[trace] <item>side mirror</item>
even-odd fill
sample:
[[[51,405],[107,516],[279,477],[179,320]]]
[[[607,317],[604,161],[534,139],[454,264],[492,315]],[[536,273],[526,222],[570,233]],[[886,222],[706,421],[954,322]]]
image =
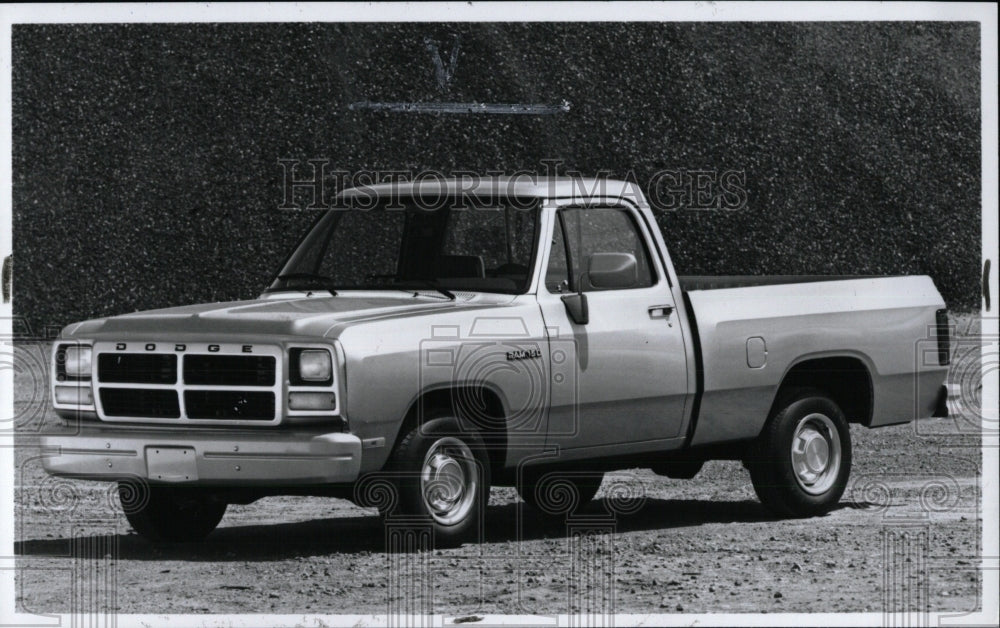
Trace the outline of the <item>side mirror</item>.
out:
[[[571,320],[575,323],[581,325],[585,325],[589,323],[589,312],[586,294],[581,293],[576,293],[563,296],[561,299]]]
[[[632,287],[638,283],[636,258],[632,254],[626,253],[594,253],[588,259],[588,275],[591,286],[600,289],[619,289]]]

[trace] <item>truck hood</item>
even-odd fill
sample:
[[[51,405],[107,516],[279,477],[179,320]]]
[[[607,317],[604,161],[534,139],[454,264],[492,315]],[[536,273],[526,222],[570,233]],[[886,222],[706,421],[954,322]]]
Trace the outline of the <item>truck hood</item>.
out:
[[[63,338],[97,339],[173,339],[183,336],[251,336],[268,335],[334,337],[346,327],[369,321],[397,317],[423,316],[448,311],[467,310],[501,306],[511,302],[514,297],[507,295],[462,293],[453,301],[409,293],[370,293],[330,297],[312,296],[297,292],[272,295],[254,300],[201,304],[145,311],[124,315],[86,321],[67,326],[62,333]]]

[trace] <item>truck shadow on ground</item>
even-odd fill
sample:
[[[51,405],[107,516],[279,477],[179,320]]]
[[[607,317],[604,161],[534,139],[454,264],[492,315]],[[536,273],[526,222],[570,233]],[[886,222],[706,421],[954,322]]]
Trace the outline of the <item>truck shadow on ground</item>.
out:
[[[335,554],[384,553],[390,526],[373,515],[334,517],[287,523],[226,526],[226,520],[203,542],[153,545],[130,531],[109,536],[118,549],[118,558],[126,560],[263,561]],[[506,544],[552,539],[564,539],[581,527],[609,530],[619,533],[672,529],[718,523],[748,523],[779,522],[755,500],[724,502],[686,499],[649,499],[634,513],[612,515],[604,499],[593,502],[571,518],[564,516],[544,516],[520,503],[488,507],[485,517],[486,523],[482,546],[471,543],[444,553],[473,554],[513,553],[511,548],[492,548],[489,544]],[[70,544],[106,536],[95,530],[92,534],[65,538],[23,540],[15,543],[15,554],[23,556],[70,558],[73,554]],[[123,517],[115,530],[129,530]],[[858,507],[850,503],[841,503],[840,508]]]

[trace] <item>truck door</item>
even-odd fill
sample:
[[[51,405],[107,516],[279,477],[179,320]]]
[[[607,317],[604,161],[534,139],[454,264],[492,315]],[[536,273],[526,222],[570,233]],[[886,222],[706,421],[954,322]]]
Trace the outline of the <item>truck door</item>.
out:
[[[666,273],[652,251],[644,225],[633,208],[622,205],[567,206],[556,210],[546,273],[539,287],[538,298],[549,335],[551,400],[546,447],[557,445],[561,451],[585,455],[670,448],[683,441],[682,428],[688,386],[686,360],[682,332]],[[562,299],[574,288],[585,293],[590,319],[585,325],[573,322]],[[597,279],[601,267],[628,265],[629,255],[634,261],[634,278],[611,287]]]

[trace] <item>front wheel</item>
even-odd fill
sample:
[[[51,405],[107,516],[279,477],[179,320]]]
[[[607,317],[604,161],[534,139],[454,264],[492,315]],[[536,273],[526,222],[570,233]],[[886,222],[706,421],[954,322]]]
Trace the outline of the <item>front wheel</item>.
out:
[[[846,487],[852,460],[849,426],[843,413],[836,403],[817,390],[803,390],[788,396],[768,422],[745,463],[750,472],[755,491],[763,504],[776,515],[786,517],[809,517],[823,514],[836,507]]]
[[[419,518],[430,522],[433,527],[435,541],[442,546],[456,545],[472,537],[479,527],[489,497],[490,483],[489,461],[483,441],[474,433],[461,430],[457,420],[449,416],[431,420],[406,434],[394,453],[392,467],[396,475],[399,494],[397,507],[384,514]]]
[[[136,532],[148,540],[155,542],[181,542],[201,540],[217,527],[227,509],[227,504],[204,491],[194,488],[162,486],[138,486],[132,483],[120,482],[118,486],[119,498],[127,519]]]

